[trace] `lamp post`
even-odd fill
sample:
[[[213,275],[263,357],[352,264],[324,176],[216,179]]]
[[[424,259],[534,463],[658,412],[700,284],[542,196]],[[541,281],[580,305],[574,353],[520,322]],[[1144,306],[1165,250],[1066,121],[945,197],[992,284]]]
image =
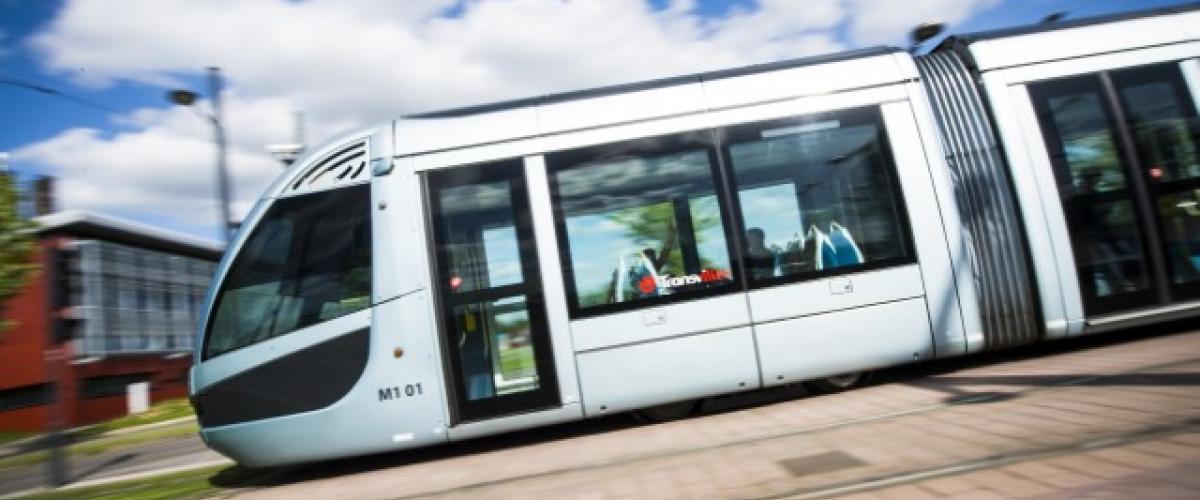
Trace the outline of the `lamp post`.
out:
[[[222,120],[221,92],[222,88],[222,80],[219,67],[208,67],[209,94],[212,104],[212,115],[200,115],[213,125],[215,143],[217,148],[217,156],[216,160],[218,191],[221,207],[221,240],[227,244],[235,227],[230,214],[230,205],[229,182],[227,166],[227,147],[226,136]],[[194,92],[189,90],[171,90],[167,95],[169,100],[176,104],[184,106],[192,106],[199,96]]]

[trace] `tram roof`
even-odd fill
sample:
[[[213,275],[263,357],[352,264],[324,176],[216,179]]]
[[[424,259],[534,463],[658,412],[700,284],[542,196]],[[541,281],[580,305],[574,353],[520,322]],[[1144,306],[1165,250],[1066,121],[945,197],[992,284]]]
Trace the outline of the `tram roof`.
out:
[[[405,119],[457,118],[473,115],[507,110],[639,91],[748,75],[890,54],[902,51],[898,48],[881,46],[791,59],[698,73],[564,92],[420,113],[404,116]]]
[[[1184,5],[1069,20],[950,36],[939,45],[938,50],[953,50],[965,55],[979,72],[1025,65],[1190,42],[1200,39],[1200,1]]]

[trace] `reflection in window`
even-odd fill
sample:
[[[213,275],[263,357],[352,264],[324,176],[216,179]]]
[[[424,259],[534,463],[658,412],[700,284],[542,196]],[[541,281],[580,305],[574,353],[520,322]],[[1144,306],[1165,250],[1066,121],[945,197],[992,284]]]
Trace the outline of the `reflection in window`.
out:
[[[1200,129],[1194,105],[1176,64],[1167,64],[1136,68],[1113,73],[1112,78],[1122,102],[1127,124],[1131,132],[1140,167],[1151,184],[1151,193],[1155,201],[1170,282],[1175,285],[1200,282],[1200,210],[1197,206],[1200,194],[1196,187],[1200,178],[1200,157],[1197,150],[1200,143]]]
[[[1191,283],[1200,281],[1200,189],[1194,189],[1159,197],[1158,209],[1165,243],[1168,264],[1171,270],[1171,281],[1175,284]]]
[[[1030,85],[1030,92],[1042,129],[1062,198],[1081,287],[1088,308],[1093,312],[1103,308],[1098,300],[1148,290],[1151,282],[1136,209],[1126,185],[1125,164],[1116,145],[1116,137],[1098,78],[1090,75]]]
[[[752,281],[758,282],[808,273],[911,258],[897,192],[877,110],[846,111],[834,117],[811,118],[738,127],[729,131],[730,140],[726,152],[735,175],[745,229],[745,262]]]
[[[732,283],[732,277],[720,206],[715,196],[709,150],[702,146],[680,151],[604,157],[619,146],[549,156],[548,160],[556,169],[555,177],[558,193],[558,210],[565,223],[576,305],[581,308],[638,301],[655,297],[682,296],[690,292]],[[654,148],[659,144],[652,139],[637,142],[635,146]]]
[[[1051,97],[1046,100],[1053,121],[1062,144],[1061,155],[1074,190],[1066,194],[1084,194],[1106,192],[1125,188],[1125,178],[1112,133],[1098,92],[1089,91]]]
[[[211,357],[366,308],[370,303],[371,237],[368,186],[362,185],[277,200],[258,223],[241,249],[221,287],[210,323],[205,358]]]
[[[1141,163],[1152,182],[1166,182],[1200,177],[1200,159],[1197,154],[1198,126],[1196,119],[1181,106],[1171,82],[1155,81],[1124,86],[1120,89]]]
[[[450,279],[449,288],[452,292],[466,292],[515,284],[523,282],[517,235],[513,225],[514,215],[508,181],[497,181],[491,183],[459,186],[441,190],[440,209],[446,235],[446,243],[443,248],[447,255]]]

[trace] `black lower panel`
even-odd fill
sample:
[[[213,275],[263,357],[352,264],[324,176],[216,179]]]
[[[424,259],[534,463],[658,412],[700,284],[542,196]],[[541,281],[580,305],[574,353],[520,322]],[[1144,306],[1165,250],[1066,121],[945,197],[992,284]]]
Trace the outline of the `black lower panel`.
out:
[[[369,355],[369,329],[364,329],[337,337],[276,359],[209,386],[191,399],[201,426],[214,427],[316,410],[329,406],[348,393],[363,373]]]

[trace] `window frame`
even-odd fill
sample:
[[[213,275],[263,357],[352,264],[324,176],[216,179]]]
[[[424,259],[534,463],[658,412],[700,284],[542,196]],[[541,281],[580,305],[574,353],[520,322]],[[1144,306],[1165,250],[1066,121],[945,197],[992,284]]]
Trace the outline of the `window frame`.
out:
[[[790,275],[753,279],[746,270],[742,272],[742,278],[748,291],[776,287],[785,285],[889,268],[918,263],[913,233],[908,211],[909,206],[904,196],[893,150],[890,145],[888,129],[879,103],[874,104],[793,115],[787,117],[725,125],[714,129],[726,178],[721,180],[727,188],[732,210],[730,217],[736,221],[739,266],[743,269],[747,269],[746,255],[741,250],[744,243],[745,222],[735,168],[731,157],[730,148],[736,141],[760,137],[764,129],[779,128],[837,120],[843,124],[849,123],[853,125],[874,124],[878,130],[878,145],[884,161],[883,170],[889,182],[903,252],[902,256],[887,258],[852,266],[840,266],[827,269],[802,272]]]
[[[544,153],[560,262],[569,318],[576,320],[709,298],[743,290],[743,269],[736,234],[732,234],[732,218],[718,149],[719,145],[711,127],[696,130],[646,137],[642,137],[558,151]],[[728,283],[671,295],[650,297],[631,301],[585,307],[580,306],[565,214],[562,208],[562,199],[558,173],[565,171],[613,161],[627,157],[662,156],[690,151],[703,151],[707,156],[713,195],[717,201],[731,276]]]

